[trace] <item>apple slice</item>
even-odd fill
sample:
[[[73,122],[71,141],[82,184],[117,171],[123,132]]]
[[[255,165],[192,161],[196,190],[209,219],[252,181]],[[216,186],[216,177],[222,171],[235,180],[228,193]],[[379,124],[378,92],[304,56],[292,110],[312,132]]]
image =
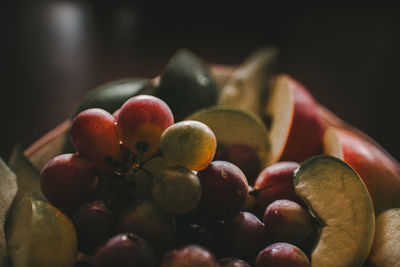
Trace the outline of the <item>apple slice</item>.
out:
[[[276,48],[272,47],[256,49],[232,74],[222,88],[218,100],[218,104],[233,105],[253,113],[261,117],[263,102],[267,93],[267,89],[271,76],[272,68],[278,53]]]
[[[269,165],[278,161],[293,161],[300,162],[311,156],[322,153],[323,149],[322,143],[324,130],[324,125],[320,116],[319,105],[310,93],[299,83],[289,76],[283,74],[276,77],[273,83],[265,110],[267,119],[270,124],[271,140],[272,147]]]
[[[198,111],[186,118],[186,120],[194,120],[199,121],[209,126],[215,135],[218,143],[219,148],[233,144],[245,144],[254,148],[257,152],[260,158],[261,164],[264,168],[268,158],[270,147],[269,132],[260,118],[251,113],[236,107],[225,105],[218,105],[212,107],[203,109]]]
[[[69,129],[71,124],[71,120],[67,120],[52,130],[42,137],[28,148],[25,152],[25,154],[36,168],[39,170],[41,170],[47,162],[56,156],[62,154],[67,140],[69,137]]]
[[[9,253],[13,266],[31,266],[52,267],[56,266],[63,267],[69,267],[74,265],[77,251],[77,238],[74,226],[68,217],[48,203],[30,198],[24,198],[18,205],[11,216],[8,222],[7,235],[7,245]]]
[[[10,167],[15,173],[17,177],[18,190],[17,194],[14,199],[12,205],[13,210],[24,197],[33,197],[37,199],[45,200],[45,199],[41,192],[40,185],[40,173],[32,164],[29,160],[23,153],[22,147],[18,144],[14,146],[12,154],[10,158]]]
[[[6,242],[5,237],[4,226],[6,219],[7,213],[8,215],[13,200],[17,192],[17,185],[16,176],[9,167],[5,164],[0,157],[0,266],[5,266],[3,267],[9,266],[8,255],[6,247]]]
[[[324,138],[324,148],[326,153],[342,159],[355,169],[366,185],[368,189],[374,204],[374,208],[377,215],[387,209],[395,207],[400,207],[400,164],[394,159],[381,147],[371,139],[358,131],[343,128],[329,127],[326,131]]]
[[[388,267],[398,266],[400,262],[400,209],[397,208],[387,210],[379,215],[376,220],[376,229],[375,238],[374,242],[373,247],[369,256],[369,262],[371,266]]]
[[[373,205],[367,189],[360,177],[351,167],[341,160],[328,155],[318,155],[310,158],[303,162],[295,175],[294,181],[295,191],[297,195],[304,199],[313,214],[321,225],[320,236],[311,256],[311,260],[312,266],[335,267],[361,266],[367,257],[371,249],[374,237],[375,225],[375,219]]]

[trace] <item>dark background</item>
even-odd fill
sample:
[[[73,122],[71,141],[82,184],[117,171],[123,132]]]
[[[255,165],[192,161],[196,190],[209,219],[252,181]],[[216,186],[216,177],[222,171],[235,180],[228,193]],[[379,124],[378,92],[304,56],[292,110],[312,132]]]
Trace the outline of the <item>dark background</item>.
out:
[[[359,128],[375,139],[396,158],[400,160],[399,123],[399,102],[397,97],[399,89],[400,29],[399,10],[378,7],[370,8],[347,9],[334,7],[324,8],[292,6],[288,3],[274,4],[264,1],[263,5],[243,1],[239,4],[220,4],[204,1],[188,1],[177,4],[165,1],[102,2],[98,1],[28,1],[4,4],[1,9],[1,79],[0,114],[1,118],[0,139],[1,157],[8,158],[13,144],[18,141],[25,147],[69,117],[81,97],[88,91],[103,82],[126,77],[153,77],[160,73],[170,56],[179,48],[187,48],[210,62],[229,64],[240,64],[254,49],[266,45],[276,45],[281,51],[276,71],[290,74],[304,84],[315,96],[319,102],[328,107],[348,122]]]

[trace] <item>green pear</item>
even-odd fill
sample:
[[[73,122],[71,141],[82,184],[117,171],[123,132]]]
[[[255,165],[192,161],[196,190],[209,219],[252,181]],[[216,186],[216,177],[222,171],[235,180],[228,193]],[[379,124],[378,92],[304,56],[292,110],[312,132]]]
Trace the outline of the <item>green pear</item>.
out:
[[[0,157],[0,266],[4,267],[9,266],[8,254],[6,246],[6,242],[4,229],[6,220],[13,200],[17,193],[17,183],[16,176],[8,166],[4,162]]]
[[[8,222],[7,233],[7,246],[12,264],[17,267],[70,267],[74,265],[76,259],[77,249],[77,238],[74,226],[68,217],[49,203],[31,198],[24,198],[16,207]]]

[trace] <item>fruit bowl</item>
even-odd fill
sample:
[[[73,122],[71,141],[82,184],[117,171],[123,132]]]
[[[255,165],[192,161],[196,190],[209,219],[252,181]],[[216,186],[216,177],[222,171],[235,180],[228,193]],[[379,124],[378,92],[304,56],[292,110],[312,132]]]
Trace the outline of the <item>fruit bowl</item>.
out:
[[[160,76],[148,80],[135,78],[110,82],[95,89],[84,98],[71,118],[65,121],[24,150],[16,147],[9,163],[11,170],[5,165],[1,166],[11,193],[5,199],[10,210],[6,228],[8,254],[14,264],[23,265],[27,262],[47,266],[71,266],[75,261],[96,266],[109,266],[129,263],[133,266],[165,266],[249,266],[245,261],[257,267],[279,264],[283,266],[391,266],[400,258],[394,225],[400,227],[397,215],[400,202],[400,164],[383,148],[363,132],[347,123],[317,101],[303,85],[286,74],[274,75],[273,68],[277,52],[274,47],[255,50],[239,67],[207,63],[187,50],[178,51],[171,59]],[[65,251],[58,259],[39,256],[54,251],[59,248]],[[58,239],[50,247],[34,246],[32,242]],[[30,241],[26,243],[20,227],[29,224],[31,228],[27,235]],[[53,229],[45,235],[36,229],[46,227]],[[7,263],[6,254],[0,254],[0,259]],[[188,105],[181,100],[194,99]],[[38,209],[45,215],[37,214]]]

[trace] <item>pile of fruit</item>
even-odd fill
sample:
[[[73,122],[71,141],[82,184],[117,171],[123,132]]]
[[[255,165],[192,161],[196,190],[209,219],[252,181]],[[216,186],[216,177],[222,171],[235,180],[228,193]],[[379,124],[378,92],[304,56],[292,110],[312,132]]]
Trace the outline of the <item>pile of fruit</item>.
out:
[[[241,66],[225,66],[208,64],[190,52],[182,49],[174,55],[159,77],[152,79],[125,79],[105,84],[90,92],[81,102],[71,118],[56,130],[25,151],[17,144],[8,165],[0,160],[0,266],[141,266],[183,267],[308,266],[400,266],[400,164],[369,137],[341,120],[317,102],[305,87],[288,75],[273,75],[276,52],[274,48],[256,50]]]

